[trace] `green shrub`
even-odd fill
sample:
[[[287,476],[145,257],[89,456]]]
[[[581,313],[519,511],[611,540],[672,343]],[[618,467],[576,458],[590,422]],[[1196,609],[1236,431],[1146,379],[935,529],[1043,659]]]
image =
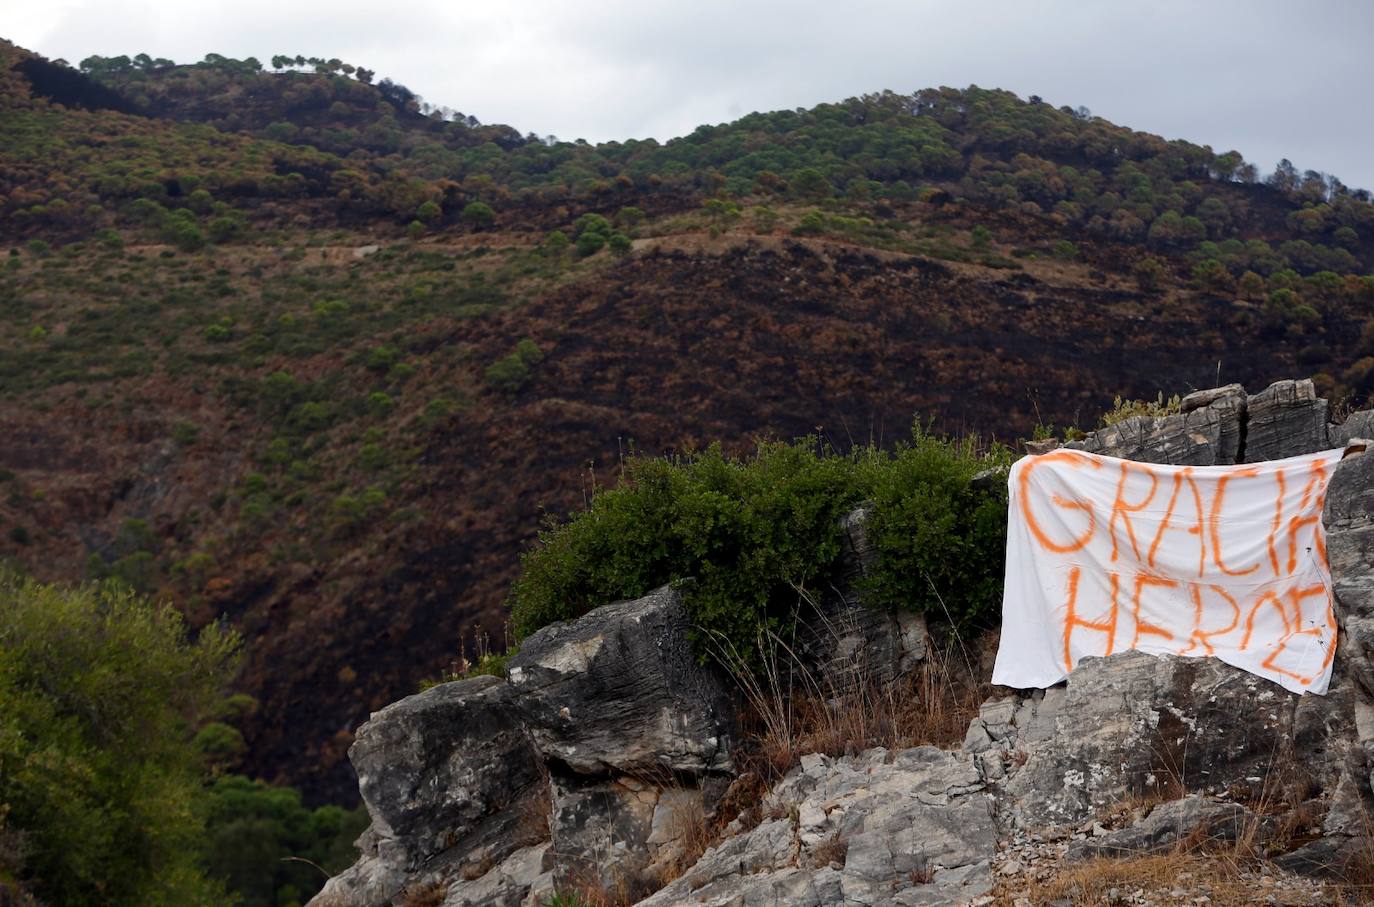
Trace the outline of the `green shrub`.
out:
[[[576,241],[577,254],[581,257],[586,257],[594,255],[607,245],[607,236],[601,233],[585,232]]]
[[[518,342],[513,353],[493,363],[485,370],[484,377],[488,384],[496,390],[507,393],[514,393],[526,384],[531,376],[531,367],[544,359],[543,351],[533,340],[526,338]]]
[[[203,761],[192,740],[198,724],[211,716],[235,667],[237,638],[215,625],[202,629],[193,643],[174,608],[155,605],[118,586],[107,584],[65,588],[0,576],[0,788],[0,815],[6,828],[24,835],[23,874],[44,904],[217,905],[229,902],[225,891],[199,868],[203,820],[194,806],[202,796]]]
[[[1155,400],[1124,400],[1119,396],[1115,397],[1113,409],[1102,416],[1101,425],[1107,427],[1137,416],[1161,417],[1175,414],[1181,412],[1181,399],[1178,394],[1166,399],[1161,390]]]
[[[981,471],[1010,464],[1010,453],[999,447],[981,456],[973,440],[947,441],[929,435],[917,427],[911,441],[889,455],[870,453],[862,465],[864,497],[873,504],[867,534],[877,553],[876,566],[867,580],[874,604],[888,608],[927,612],[957,625],[994,623],[999,614],[1005,550],[1007,507],[1004,481],[992,481],[992,490],[976,490],[971,481]]]
[[[825,232],[826,226],[824,215],[816,210],[805,215],[797,226],[793,229],[793,233],[799,235],[818,235]]]
[[[531,376],[529,368],[517,354],[511,354],[491,364],[484,372],[484,377],[488,385],[496,390],[507,393],[514,393],[526,384]]]
[[[278,907],[305,902],[322,887],[321,869],[332,875],[351,865],[357,854],[352,844],[368,822],[363,806],[347,811],[337,806],[323,806],[312,810],[304,806],[298,791],[234,775],[218,776],[205,793],[206,833],[206,854],[202,862],[213,877],[223,880],[238,899],[239,907]]]
[[[561,254],[569,246],[570,242],[566,234],[559,230],[554,230],[548,234],[544,242],[544,248],[547,253],[555,255]]]
[[[523,571],[512,588],[511,607],[516,634],[522,637],[551,622],[573,618],[601,604],[644,594],[663,583],[684,581],[684,597],[704,653],[725,646],[751,652],[761,627],[784,628],[808,594],[823,594],[833,579],[840,547],[840,518],[862,500],[874,501],[872,524],[880,558],[870,581],[876,601],[887,607],[947,613],[955,623],[988,622],[997,614],[1005,532],[1005,495],[997,481],[991,490],[976,490],[970,481],[977,472],[1008,461],[1004,450],[980,455],[972,443],[940,440],[917,430],[911,442],[890,452],[865,448],[846,456],[820,449],[814,439],[763,444],[748,458],[727,457],[717,448],[681,459],[631,459],[619,486],[596,495],[587,510],[541,533],[539,545],[524,557]]]
[[[474,201],[465,206],[460,216],[463,221],[479,229],[489,226],[494,222],[496,212],[488,205],[479,201]]]

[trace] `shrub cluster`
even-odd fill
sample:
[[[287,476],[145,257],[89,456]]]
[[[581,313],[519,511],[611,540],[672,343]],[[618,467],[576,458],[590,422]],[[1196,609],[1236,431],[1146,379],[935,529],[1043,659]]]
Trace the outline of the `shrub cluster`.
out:
[[[749,457],[727,457],[719,447],[673,459],[634,459],[628,463],[618,486],[595,495],[586,511],[545,529],[513,588],[511,606],[516,633],[523,637],[551,622],[574,618],[599,605],[644,594],[663,583],[683,581],[684,597],[700,643],[709,638],[743,651],[753,651],[760,629],[785,630],[805,596],[823,593],[834,579],[841,547],[841,518],[863,500],[873,503],[869,530],[878,552],[877,566],[868,580],[874,601],[885,607],[944,613],[958,623],[988,623],[999,606],[1006,504],[1001,481],[979,489],[970,481],[977,473],[1009,461],[1004,449],[980,450],[974,440],[954,441],[931,436],[917,426],[910,441],[890,451],[864,447],[843,455],[808,437],[791,443],[763,443]]]

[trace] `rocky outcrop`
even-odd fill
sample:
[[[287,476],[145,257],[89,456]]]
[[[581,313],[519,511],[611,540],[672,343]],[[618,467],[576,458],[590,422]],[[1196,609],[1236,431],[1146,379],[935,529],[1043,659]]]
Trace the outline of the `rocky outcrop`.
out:
[[[1374,570],[1369,569],[1374,562],[1374,456],[1364,454],[1342,462],[1335,471],[1329,484],[1323,517],[1327,530],[1328,557],[1332,570],[1333,590],[1339,605],[1337,615],[1341,633],[1341,661],[1369,695],[1374,696]]]
[[[1249,397],[1246,407],[1246,430],[1243,463],[1279,459],[1322,450],[1333,446],[1328,431],[1329,406],[1326,400],[1318,397],[1310,380],[1288,380],[1275,383],[1260,393]]]
[[[1109,456],[1162,464],[1208,466],[1278,459],[1323,450],[1346,443],[1341,428],[1328,425],[1329,404],[1317,395],[1311,380],[1280,380],[1259,393],[1249,396],[1240,384],[1193,392],[1182,399],[1179,413],[1161,417],[1135,416],[1090,433],[1085,439],[1065,446]]]
[[[660,771],[695,774],[729,770],[732,717],[730,696],[717,672],[700,664],[688,636],[689,622],[678,591],[666,586],[641,599],[616,603],[596,609],[579,620],[548,625],[529,637],[507,667],[508,675],[531,735],[542,756],[580,774],[628,773]]]
[[[513,692],[504,681],[489,676],[439,685],[386,707],[360,728],[350,752],[371,824],[359,843],[362,857],[351,869],[329,881],[320,897],[327,903],[343,905],[385,905],[409,886],[446,886],[479,877],[526,844],[545,837],[537,821],[542,790],[540,767],[531,741],[520,724],[510,719],[515,709]]]
[[[646,905],[989,905],[994,882],[1025,871],[1021,861],[1049,849],[1065,861],[1166,851],[1184,840],[1245,838],[1286,869],[1307,874],[1339,872],[1372,849],[1374,747],[1374,458],[1365,454],[1335,466],[1324,513],[1341,636],[1328,695],[1300,696],[1214,659],[1123,653],[1083,660],[1064,684],[1045,690],[1005,691],[984,703],[959,749],[872,750],[843,757],[808,755],[755,806],[731,821],[699,858],[703,835],[733,775],[734,707],[728,681],[694,657],[683,600],[670,587],[534,633],[508,667],[508,679],[482,678],[443,685],[384,709],[363,726],[351,753],[371,820],[358,864],[330,882],[315,904],[380,907],[432,890],[446,907],[537,907],[557,891],[588,885]],[[1362,413],[1335,427],[1309,382],[1288,380],[1251,396],[1238,385],[1191,393],[1174,415],[1129,419],[1094,433],[1074,446],[1121,458],[1203,466],[1301,454],[1374,434],[1374,414]],[[893,680],[926,656],[926,625],[866,608],[862,582],[873,561],[866,507],[845,517],[840,577],[802,613],[796,647],[807,668],[842,690],[850,678]]]
[[[1244,439],[1248,399],[1241,385],[1230,386],[1192,394],[1184,400],[1181,413],[1164,417],[1135,416],[1091,433],[1083,441],[1071,443],[1067,446],[1109,456],[1167,464],[1204,466],[1235,463]]]
[[[1352,700],[1348,684],[1336,682],[1326,697],[1296,697],[1273,684],[1214,659],[1152,656],[1135,651],[1102,658],[1087,658],[1078,664],[1064,688],[1054,688],[1038,698],[1013,695],[987,703],[971,728],[967,747],[986,766],[994,759],[1024,763],[1003,785],[1018,823],[1029,825],[1080,823],[1108,805],[1133,797],[1171,797],[1192,790],[1256,800],[1268,794],[1263,783],[1279,783],[1301,750],[1303,778],[1317,792],[1334,790],[1345,768],[1345,744],[1354,733]]]
[[[640,599],[606,605],[575,621],[550,625],[530,637],[508,667],[508,678],[480,677],[442,684],[383,709],[360,728],[350,754],[372,824],[359,842],[362,857],[353,867],[330,881],[314,903],[342,907],[382,907],[419,890],[443,891],[446,907],[517,904],[563,885],[588,884],[615,890],[644,891],[682,851],[686,826],[701,823],[730,779],[735,707],[725,678],[696,659],[688,640],[689,622],[679,594],[666,586]]]
[[[725,677],[697,659],[688,634],[690,624],[679,592],[665,586],[643,598],[597,608],[579,620],[546,626],[528,638],[507,669],[524,723],[551,776],[551,849],[544,862],[557,882],[631,891],[652,888],[660,867],[676,858],[675,814],[707,815],[728,783],[734,739],[734,708]]]
[[[985,785],[969,761],[931,746],[891,753],[878,748],[849,759],[810,755],[765,798],[762,814],[773,817],[748,830],[736,823],[735,833],[710,850],[680,878],[643,902],[642,907],[689,905],[712,907],[741,904],[886,905],[954,904],[986,893],[991,887],[990,862],[997,849],[997,834],[990,799],[983,793]]]

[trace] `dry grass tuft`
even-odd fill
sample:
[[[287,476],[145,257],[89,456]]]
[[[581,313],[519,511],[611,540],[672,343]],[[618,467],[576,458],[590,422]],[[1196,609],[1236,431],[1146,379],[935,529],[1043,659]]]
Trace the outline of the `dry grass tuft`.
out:
[[[737,756],[742,768],[758,777],[760,792],[783,776],[807,753],[848,756],[875,747],[901,749],[921,745],[951,746],[960,742],[990,688],[986,680],[978,676],[958,639],[943,647],[932,645],[917,671],[893,681],[879,682],[876,668],[859,657],[839,669],[820,673],[810,667],[784,639],[771,632],[761,636],[751,659],[727,649],[718,653],[722,662],[732,666],[747,703],[742,720],[744,742]],[[830,631],[841,637],[845,629],[836,627]]]
[[[407,886],[398,897],[399,907],[440,907],[447,894],[447,886],[440,884],[425,884],[411,887]]]
[[[669,814],[668,827],[669,835],[673,843],[670,857],[659,864],[658,871],[659,888],[674,881],[693,866],[711,845],[719,839],[722,829],[721,825],[709,817],[699,796],[675,800]]]
[[[809,855],[812,866],[818,869],[834,865],[843,866],[847,857],[848,849],[848,843],[837,830],[829,837],[823,840],[812,849]]]

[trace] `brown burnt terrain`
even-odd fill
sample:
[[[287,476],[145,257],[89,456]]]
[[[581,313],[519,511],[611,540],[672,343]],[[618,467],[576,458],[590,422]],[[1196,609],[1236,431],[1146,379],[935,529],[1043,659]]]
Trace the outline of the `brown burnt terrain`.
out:
[[[757,436],[792,437],[819,431],[834,444],[889,443],[907,434],[913,418],[932,418],[945,430],[1024,436],[1039,422],[1064,425],[1105,408],[1114,394],[1151,396],[1158,387],[1203,386],[1221,377],[1259,387],[1296,369],[1291,358],[1230,327],[1231,302],[1202,299],[1165,305],[1111,279],[1094,281],[1085,265],[1006,272],[825,242],[725,237],[704,242],[652,244],[589,280],[565,287],[549,297],[431,338],[435,347],[468,346],[480,362],[497,358],[515,333],[532,337],[546,352],[531,381],[512,398],[490,392],[434,433],[401,502],[417,513],[405,526],[378,524],[354,548],[323,565],[275,564],[265,555],[292,533],[269,527],[240,540],[201,610],[229,618],[250,641],[242,685],[261,701],[247,729],[253,771],[306,786],[318,796],[343,797],[352,784],[343,756],[353,728],[369,714],[450,665],[476,623],[499,635],[504,594],[544,513],[560,514],[580,504],[593,481],[613,482],[615,463],[629,449],[651,454],[724,441],[738,450]],[[155,512],[175,526],[246,468],[249,446],[226,424],[219,437],[176,452],[166,439],[164,407],[184,412],[198,403],[154,382],[140,392],[161,402],[154,410],[98,412],[83,432],[57,412],[37,417],[12,403],[4,408],[12,438],[2,462],[41,495],[46,527],[62,538],[45,573],[77,573],[86,547],[111,534],[129,514]]]

